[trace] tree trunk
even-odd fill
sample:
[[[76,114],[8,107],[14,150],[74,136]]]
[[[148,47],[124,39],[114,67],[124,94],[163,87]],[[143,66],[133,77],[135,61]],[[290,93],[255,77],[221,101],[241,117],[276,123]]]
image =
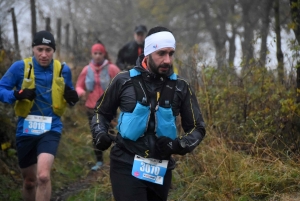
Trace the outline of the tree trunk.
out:
[[[297,94],[296,99],[296,103],[300,103],[300,61],[298,61],[297,64],[297,74],[296,78],[297,78],[296,82]]]
[[[284,81],[284,74],[283,57],[283,53],[281,47],[281,35],[280,31],[281,31],[280,25],[280,21],[279,4],[279,0],[275,0],[274,5],[275,24],[276,42],[277,54],[276,52],[278,64],[277,70],[278,72],[278,81],[282,83],[283,85]]]
[[[32,34],[32,39],[37,31],[36,15],[36,9],[35,0],[30,0],[31,10],[31,21],[32,25],[31,23],[32,30],[31,28]]]
[[[248,1],[244,1],[241,5],[242,5],[243,13],[242,11],[243,17],[242,21],[244,28],[242,44],[242,48],[243,60],[245,64],[243,67],[242,71],[244,71],[248,69],[249,67],[250,59],[253,58],[253,47],[252,42],[254,37],[253,30],[253,25],[250,19],[250,14],[252,2]]]
[[[11,12],[12,18],[13,27],[14,37],[14,38],[15,54],[14,59],[19,60],[20,58],[20,52],[19,45],[18,36],[18,32],[16,18],[14,10],[14,8],[12,8],[8,11]]]
[[[236,34],[236,28],[233,21],[231,19],[231,23],[232,35],[230,38],[228,35],[229,49],[229,59],[228,57],[229,66],[231,69],[234,65],[234,61],[236,48],[235,44]],[[233,3],[231,7],[230,6],[230,10],[233,16],[234,14],[235,16],[235,6]]]
[[[269,17],[270,13],[270,11],[272,7],[273,0],[265,0],[262,5],[263,7],[262,12],[263,14],[262,19],[261,36],[261,41],[260,56],[260,60],[262,67],[265,67],[267,52],[268,51],[267,46],[267,35],[268,37],[270,19]]]
[[[234,31],[232,36],[229,39],[229,60],[228,58],[229,62],[229,66],[232,67],[234,66],[235,50],[236,52],[235,39],[236,35],[235,31]]]
[[[45,19],[46,23],[45,30],[51,32],[51,24],[50,26],[51,22],[51,18],[50,17],[46,17]]]
[[[290,4],[292,20],[295,26],[294,26],[295,28],[293,29],[296,39],[298,43],[299,46],[300,44],[300,1],[298,0],[290,0]],[[297,63],[297,86],[296,84],[297,92],[296,99],[297,103],[300,103],[300,58]]]
[[[57,34],[56,41],[57,39],[56,48],[56,55],[58,59],[60,59],[60,55],[61,41],[61,18],[58,18],[57,21]]]
[[[214,43],[215,51],[216,49],[216,54],[215,59],[216,57],[217,65],[218,69],[222,69],[220,68],[224,67],[226,58],[226,51],[225,44],[227,39],[226,30],[226,24],[225,20],[221,21],[223,20],[219,19],[220,23],[218,27],[220,28],[218,29],[216,24],[213,23],[213,17],[211,16],[210,15],[209,11],[208,6],[204,3],[202,7],[202,13],[203,13],[205,17],[204,18],[205,25],[210,33],[212,39]]]

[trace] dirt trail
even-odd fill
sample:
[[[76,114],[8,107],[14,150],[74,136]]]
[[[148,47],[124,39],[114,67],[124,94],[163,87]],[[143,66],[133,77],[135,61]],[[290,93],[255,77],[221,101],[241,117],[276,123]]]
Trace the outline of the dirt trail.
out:
[[[90,171],[85,179],[79,180],[75,182],[70,184],[67,186],[53,192],[53,195],[50,201],[66,201],[68,198],[69,197],[78,193],[83,190],[88,188],[94,183],[99,179],[97,178],[103,177],[104,174],[103,171],[108,171],[109,167],[110,166],[104,165],[100,170],[96,171]]]

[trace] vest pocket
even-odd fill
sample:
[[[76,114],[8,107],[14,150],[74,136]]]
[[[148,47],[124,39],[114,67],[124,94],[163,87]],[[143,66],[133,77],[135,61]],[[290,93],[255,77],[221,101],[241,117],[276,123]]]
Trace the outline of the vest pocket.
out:
[[[26,118],[30,111],[33,105],[34,101],[31,101],[27,99],[22,99],[24,100],[17,100],[15,105],[14,107],[16,115],[17,116],[18,116]],[[26,77],[23,81],[22,85],[22,89],[28,88],[29,89],[33,89],[35,84],[33,79],[26,79]]]
[[[139,103],[137,103],[136,107],[132,113],[126,112],[121,112],[121,113],[118,120],[118,124],[117,128],[119,132],[124,139],[129,139],[133,141],[135,141],[141,136],[145,133],[147,127],[148,119],[150,113],[150,109],[149,106],[144,106]]]
[[[54,113],[58,115],[58,116],[62,116],[66,108],[66,102],[63,97],[64,91],[65,86],[64,79],[63,77],[56,77],[54,80],[55,84],[52,84],[52,105]]]
[[[157,135],[158,137],[165,136],[170,138],[174,140],[177,136],[176,123],[176,117],[174,116],[171,108],[168,108],[158,107],[158,109],[156,112],[157,125],[156,129]]]

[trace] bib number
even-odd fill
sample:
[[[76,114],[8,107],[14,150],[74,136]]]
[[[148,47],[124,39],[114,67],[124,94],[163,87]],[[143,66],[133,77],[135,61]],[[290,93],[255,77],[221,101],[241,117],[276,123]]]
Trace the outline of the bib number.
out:
[[[149,158],[144,158],[138,155],[135,155],[132,171],[132,175],[137,178],[143,180],[162,185],[163,183],[164,177],[167,170],[168,160],[160,160]]]
[[[52,117],[41,116],[33,115],[28,115],[24,120],[23,129],[23,133],[35,135],[39,135],[44,133],[50,130],[51,128],[52,121]]]

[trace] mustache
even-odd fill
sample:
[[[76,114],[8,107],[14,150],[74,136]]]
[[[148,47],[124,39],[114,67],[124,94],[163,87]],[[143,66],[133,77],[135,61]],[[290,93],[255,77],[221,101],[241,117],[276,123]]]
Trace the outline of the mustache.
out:
[[[172,68],[172,65],[166,64],[162,64],[164,65],[159,65],[158,68]]]

